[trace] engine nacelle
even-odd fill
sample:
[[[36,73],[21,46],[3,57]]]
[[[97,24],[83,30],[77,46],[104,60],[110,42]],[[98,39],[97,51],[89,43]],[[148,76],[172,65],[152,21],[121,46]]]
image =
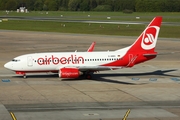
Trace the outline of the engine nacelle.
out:
[[[63,68],[59,70],[59,77],[62,78],[78,78],[81,74],[81,73],[78,69],[74,68]]]

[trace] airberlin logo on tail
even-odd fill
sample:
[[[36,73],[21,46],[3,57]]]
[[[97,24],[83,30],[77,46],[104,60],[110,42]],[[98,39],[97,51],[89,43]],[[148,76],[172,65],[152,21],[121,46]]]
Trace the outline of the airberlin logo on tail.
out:
[[[158,35],[159,31],[160,28],[157,26],[151,26],[149,27],[144,31],[142,39],[141,45],[143,49],[148,50],[153,49],[156,45]]]

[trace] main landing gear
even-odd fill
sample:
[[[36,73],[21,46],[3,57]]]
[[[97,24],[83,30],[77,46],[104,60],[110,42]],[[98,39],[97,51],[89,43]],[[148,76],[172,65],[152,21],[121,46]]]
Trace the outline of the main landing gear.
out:
[[[86,74],[86,79],[92,79],[92,75],[90,74]]]
[[[83,71],[83,77],[86,79],[92,79],[92,76],[93,72],[89,72],[85,71],[84,73]]]

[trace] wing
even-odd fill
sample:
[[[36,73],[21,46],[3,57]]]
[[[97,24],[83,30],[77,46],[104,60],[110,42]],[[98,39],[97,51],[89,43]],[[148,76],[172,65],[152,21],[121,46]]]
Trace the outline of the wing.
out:
[[[59,69],[64,68],[76,68],[80,70],[78,71],[98,71],[111,70],[120,69],[124,68],[120,66],[115,67],[117,66],[64,66]]]

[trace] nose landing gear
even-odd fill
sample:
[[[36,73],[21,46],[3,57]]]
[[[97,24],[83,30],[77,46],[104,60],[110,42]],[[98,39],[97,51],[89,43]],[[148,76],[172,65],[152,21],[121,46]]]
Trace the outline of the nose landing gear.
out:
[[[25,80],[27,77],[25,72],[20,71],[16,71],[16,74],[22,75]]]
[[[27,78],[26,74],[24,74],[23,77],[25,80]]]

